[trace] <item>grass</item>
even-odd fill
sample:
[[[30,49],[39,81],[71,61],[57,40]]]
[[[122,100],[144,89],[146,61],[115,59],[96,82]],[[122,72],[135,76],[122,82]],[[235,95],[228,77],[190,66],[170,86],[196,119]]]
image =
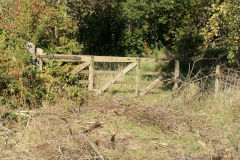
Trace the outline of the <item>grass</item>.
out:
[[[200,85],[192,83],[188,83],[179,91],[164,90],[158,94],[151,94],[141,97],[134,98],[133,93],[134,89],[134,85],[128,85],[128,88],[123,85],[118,85],[114,86],[106,93],[97,97],[89,97],[87,103],[80,107],[80,114],[78,111],[78,105],[67,99],[57,99],[55,104],[46,103],[43,107],[21,115],[19,111],[15,111],[18,116],[18,121],[12,124],[13,120],[4,121],[4,125],[15,132],[0,137],[0,159],[94,159],[96,153],[80,133],[91,129],[84,134],[93,142],[99,151],[106,159],[125,160],[131,160],[135,159],[142,160],[147,159],[156,160],[201,159],[205,160],[240,159],[239,146],[240,134],[240,117],[239,102],[240,92],[234,91],[223,92],[217,95],[210,92],[202,91]],[[134,80],[134,76],[126,76],[125,80],[130,81]],[[90,129],[97,122],[101,123],[100,127]],[[0,129],[0,133],[5,133],[4,129]],[[115,140],[111,141],[112,136],[115,135]],[[113,92],[118,89],[122,92]],[[72,133],[68,130],[70,126]],[[62,119],[66,119],[67,123]]]

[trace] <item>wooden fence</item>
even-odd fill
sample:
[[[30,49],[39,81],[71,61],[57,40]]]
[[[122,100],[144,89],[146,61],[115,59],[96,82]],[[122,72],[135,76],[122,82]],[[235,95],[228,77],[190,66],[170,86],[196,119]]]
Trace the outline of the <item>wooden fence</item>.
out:
[[[121,77],[127,73],[131,74],[136,76],[135,83],[135,92],[136,96],[142,96],[146,94],[156,86],[163,78],[164,73],[160,72],[142,72],[140,67],[142,62],[161,62],[163,61],[168,62],[174,59],[156,59],[148,58],[126,57],[121,57],[105,56],[71,55],[62,55],[58,54],[50,55],[46,55],[42,49],[38,48],[37,49],[33,43],[27,43],[27,49],[32,55],[34,61],[41,71],[43,69],[43,65],[42,61],[43,59],[47,60],[54,59],[58,61],[73,62],[77,62],[81,63],[73,70],[72,70],[70,74],[87,73],[89,77],[88,81],[80,81],[80,83],[88,83],[88,91],[94,91],[97,95],[101,94],[106,91],[109,87],[115,83],[119,83],[118,81]],[[123,70],[119,71],[110,71],[94,70],[94,62],[118,62],[129,63]],[[94,76],[97,74],[116,74],[111,80],[107,81],[104,85],[99,88],[94,88]],[[144,89],[140,90],[141,75],[155,75],[159,77]],[[178,81],[180,72],[179,61],[175,59],[175,67],[174,78],[173,80],[175,84],[173,88],[178,88]],[[88,67],[88,70],[83,70]],[[131,71],[134,69],[135,67],[135,71]]]

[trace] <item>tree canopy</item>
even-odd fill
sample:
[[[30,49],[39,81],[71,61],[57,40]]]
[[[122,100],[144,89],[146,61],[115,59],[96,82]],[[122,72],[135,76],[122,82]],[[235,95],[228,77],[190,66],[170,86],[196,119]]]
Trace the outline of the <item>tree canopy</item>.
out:
[[[5,0],[0,2],[1,4],[0,13],[1,17],[0,22],[0,31],[1,29],[0,41],[6,41],[7,47],[14,47],[23,45],[26,41],[31,41],[35,43],[40,47],[46,49],[49,53],[72,54],[118,55],[121,56],[148,56],[153,57],[163,53],[163,50],[174,56],[187,57],[191,58],[194,57],[228,58],[229,62],[238,64],[239,56],[240,14],[239,1],[229,0],[163,0],[115,0],[111,1],[105,0],[56,0],[52,1],[46,0]]]

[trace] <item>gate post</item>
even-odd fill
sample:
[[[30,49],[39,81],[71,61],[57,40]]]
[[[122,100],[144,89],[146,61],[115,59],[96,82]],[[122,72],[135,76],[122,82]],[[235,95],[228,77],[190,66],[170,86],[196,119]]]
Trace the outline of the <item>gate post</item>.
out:
[[[42,59],[41,58],[37,58],[37,60],[38,64],[37,64],[39,68],[40,72],[41,71],[43,70],[43,66]],[[43,55],[43,49],[39,48],[37,48],[36,51],[36,55]]]
[[[220,65],[217,65],[216,68],[216,73],[215,86],[215,94],[218,94],[220,90]]]
[[[93,91],[94,79],[94,56],[91,56],[90,64],[89,69],[89,84],[88,89],[89,91]]]
[[[135,92],[136,96],[139,96],[140,92],[139,88],[140,84],[141,76],[141,72],[140,65],[141,61],[140,57],[138,57],[136,71],[136,91]]]
[[[180,73],[180,67],[179,60],[176,59],[175,62],[175,67],[174,80],[174,85],[173,90],[178,89],[179,85],[178,87],[178,81]]]
[[[32,42],[28,42],[26,46],[26,51],[30,52],[32,55],[32,60],[34,65],[36,65],[36,47]]]

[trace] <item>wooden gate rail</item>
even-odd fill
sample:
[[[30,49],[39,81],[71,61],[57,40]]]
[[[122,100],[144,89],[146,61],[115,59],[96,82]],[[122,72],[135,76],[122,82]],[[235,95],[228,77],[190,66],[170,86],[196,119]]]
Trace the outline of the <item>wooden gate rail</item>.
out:
[[[145,72],[141,71],[141,75],[146,75],[157,76],[163,74],[161,75],[168,76],[172,76],[175,74],[173,73],[165,74],[162,72]],[[96,70],[95,69],[94,74],[117,74],[120,72],[118,71],[110,71],[100,70]],[[79,73],[84,74],[88,74],[90,73],[89,70],[83,70],[78,72]],[[134,71],[129,71],[128,74],[131,75],[136,75],[136,72]]]
[[[37,58],[48,59],[52,59],[64,61],[73,62],[90,62],[92,56],[88,55],[63,55],[57,54],[51,55],[41,54],[37,54],[36,56]],[[138,58],[132,57],[124,57],[106,56],[93,56],[94,58],[94,62],[133,62],[131,63],[139,61],[138,60]],[[148,58],[140,58],[141,62],[157,62],[164,61],[168,62],[172,60],[173,59],[156,58],[158,59]]]

